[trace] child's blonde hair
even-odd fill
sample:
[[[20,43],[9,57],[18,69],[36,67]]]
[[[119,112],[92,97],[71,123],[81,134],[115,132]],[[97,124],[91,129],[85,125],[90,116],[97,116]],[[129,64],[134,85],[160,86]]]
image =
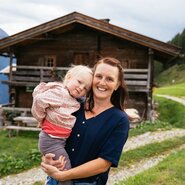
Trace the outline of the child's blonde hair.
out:
[[[67,72],[64,78],[64,82],[65,81],[68,75],[73,75],[71,76],[75,75],[73,76],[80,74],[82,72],[86,72],[90,74],[91,75],[93,75],[93,73],[90,67],[83,65],[73,65]]]

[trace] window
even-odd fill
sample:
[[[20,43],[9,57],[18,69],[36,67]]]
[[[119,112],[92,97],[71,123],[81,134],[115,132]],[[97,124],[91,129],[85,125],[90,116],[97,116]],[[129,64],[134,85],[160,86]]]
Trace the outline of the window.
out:
[[[54,56],[45,56],[45,66],[49,67],[53,67],[56,66],[56,57]]]
[[[55,56],[51,55],[53,56],[48,56],[40,57],[39,60],[39,64],[40,66],[55,67],[56,65],[56,56]]]

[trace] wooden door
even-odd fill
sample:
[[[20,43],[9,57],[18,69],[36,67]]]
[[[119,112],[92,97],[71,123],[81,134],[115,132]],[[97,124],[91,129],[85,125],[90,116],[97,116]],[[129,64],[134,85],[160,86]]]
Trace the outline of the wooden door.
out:
[[[89,63],[89,53],[75,53],[74,56],[74,64],[77,65],[88,65]]]

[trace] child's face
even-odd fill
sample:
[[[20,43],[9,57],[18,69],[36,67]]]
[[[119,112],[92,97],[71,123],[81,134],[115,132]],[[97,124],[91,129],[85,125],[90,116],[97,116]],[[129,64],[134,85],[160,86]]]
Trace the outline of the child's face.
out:
[[[70,75],[69,76],[67,80],[66,86],[69,92],[72,97],[77,98],[85,96],[90,89],[91,88],[92,80],[92,76],[89,72],[85,72],[81,71],[83,72],[73,75],[72,74]]]

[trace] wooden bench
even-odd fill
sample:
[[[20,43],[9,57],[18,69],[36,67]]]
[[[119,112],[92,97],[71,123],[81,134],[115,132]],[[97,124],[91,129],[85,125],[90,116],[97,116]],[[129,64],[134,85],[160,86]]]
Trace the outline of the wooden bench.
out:
[[[32,117],[24,116],[17,116],[19,117],[15,117],[14,120],[15,124],[16,124],[15,126],[11,125],[7,126],[6,129],[8,130],[8,134],[10,138],[12,135],[12,131],[15,130],[18,136],[20,130],[25,131],[39,131],[42,129],[40,128],[35,127],[38,125],[36,124],[38,124],[36,119]]]
[[[30,127],[18,126],[6,126],[6,130],[8,130],[8,136],[11,137],[12,135],[12,131],[15,130],[17,135],[18,135],[20,130],[25,131],[41,131],[41,128],[34,127]]]
[[[36,127],[38,124],[37,120],[33,117],[23,116],[20,116],[16,117],[13,119],[16,125],[19,126],[25,126],[32,127]]]

